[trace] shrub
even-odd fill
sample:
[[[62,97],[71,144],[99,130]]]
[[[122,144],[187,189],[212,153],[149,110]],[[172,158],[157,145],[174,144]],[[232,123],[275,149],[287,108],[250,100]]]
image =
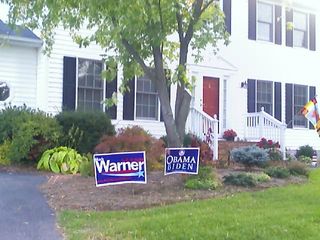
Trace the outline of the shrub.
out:
[[[308,157],[309,156],[300,155],[297,160],[308,165],[309,164],[312,162],[312,158]]]
[[[61,135],[61,128],[56,120],[47,114],[41,111],[32,109],[25,106],[18,107],[9,105],[0,112],[0,145],[7,141],[11,143],[9,148],[8,157],[9,161],[37,160],[45,149],[56,146]]]
[[[314,149],[311,146],[307,145],[303,145],[305,146],[300,146],[296,153],[296,157],[297,159],[301,156],[306,156],[311,158],[312,159],[314,153]]]
[[[264,138],[261,138],[259,142],[257,144],[258,147],[265,149],[267,149],[267,150],[269,157],[270,160],[281,160],[282,158],[282,156],[279,147],[280,149],[280,146],[278,142],[273,142],[272,140],[268,140]]]
[[[41,158],[38,163],[37,168],[37,169],[48,170],[49,170],[55,173],[62,173],[67,174],[72,173],[70,174],[75,174],[79,171],[80,165],[82,161],[88,162],[88,161],[87,157],[84,157],[79,154],[76,150],[70,148],[64,147],[55,147],[57,148],[50,149],[44,152]]]
[[[5,140],[3,144],[0,145],[0,165],[9,165],[10,163],[10,159],[9,161],[8,154],[9,154],[11,145],[10,141],[6,140]]]
[[[290,172],[290,174],[295,175],[297,175],[308,176],[309,172],[309,170],[307,168],[306,164],[303,163],[296,160],[289,162],[287,167]]]
[[[234,161],[243,164],[246,168],[250,168],[253,166],[261,166],[266,163],[268,159],[268,155],[267,150],[259,148],[260,147],[254,146],[248,146],[244,147],[236,148],[232,150],[231,151],[231,156]]]
[[[115,131],[113,126],[109,118],[105,113],[101,112],[77,112],[79,111],[71,112],[66,111],[58,114],[56,117],[63,130],[63,138],[60,139],[60,145],[68,145],[73,147],[78,151],[82,153],[92,152],[94,147],[99,143],[100,138],[104,135],[114,135]]]
[[[215,173],[213,168],[209,166],[200,166],[199,169],[198,175],[192,175],[188,177],[185,183],[185,187],[189,189],[209,190],[213,190],[217,188],[220,184],[218,179]]]
[[[92,154],[87,154],[86,156],[88,160],[89,161],[83,160],[80,164],[80,172],[81,176],[87,177],[91,177],[94,176],[94,166]]]
[[[267,167],[269,168],[265,169],[265,173],[269,175],[270,177],[281,178],[288,178],[290,176],[290,172],[287,168],[281,167]]]
[[[224,177],[224,183],[226,184],[239,186],[250,187],[256,186],[259,183],[266,182],[270,180],[270,178],[267,174],[263,173],[240,173],[238,174],[232,174],[225,176]]]
[[[244,173],[239,173],[241,174],[231,174],[223,177],[224,181],[225,184],[232,185],[247,187],[252,187],[256,185],[257,184],[255,179],[251,176]]]
[[[160,138],[159,140],[153,137],[143,129],[138,126],[132,126],[134,127],[129,127],[119,130],[116,136],[107,136],[102,137],[99,144],[95,147],[94,152],[97,153],[107,153],[127,151],[146,151],[147,168],[150,170],[158,170],[163,169],[164,159],[164,143]]]

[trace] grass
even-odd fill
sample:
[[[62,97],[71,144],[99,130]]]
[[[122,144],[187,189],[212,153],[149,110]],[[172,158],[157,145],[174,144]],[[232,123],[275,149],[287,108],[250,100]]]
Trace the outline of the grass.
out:
[[[204,239],[223,239],[246,240],[253,239],[266,240],[275,239],[284,240],[319,239],[320,219],[320,170],[311,171],[309,183],[305,184],[274,188],[259,192],[248,192],[222,198],[182,203],[168,206],[142,210],[105,212],[88,212],[64,211],[59,214],[59,224],[64,227],[64,231],[68,239],[80,240],[85,239],[117,239],[121,240],[142,239],[150,240],[155,239],[193,240]]]

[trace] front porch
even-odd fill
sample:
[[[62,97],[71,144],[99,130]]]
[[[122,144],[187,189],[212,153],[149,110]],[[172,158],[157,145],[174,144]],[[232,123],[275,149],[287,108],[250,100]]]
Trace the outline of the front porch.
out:
[[[243,146],[247,145],[254,144],[262,138],[270,139],[275,142],[279,142],[283,160],[286,160],[286,153],[285,132],[287,127],[286,124],[279,121],[267,113],[262,108],[260,112],[254,113],[247,113],[245,116],[244,136],[240,136],[241,141],[236,141],[235,147]],[[191,106],[186,125],[186,131],[193,134],[207,142],[213,151],[213,159],[216,160],[222,159],[221,157],[226,158],[220,154],[225,155],[226,147],[221,133],[219,133],[219,121],[215,115],[213,118],[206,113]]]

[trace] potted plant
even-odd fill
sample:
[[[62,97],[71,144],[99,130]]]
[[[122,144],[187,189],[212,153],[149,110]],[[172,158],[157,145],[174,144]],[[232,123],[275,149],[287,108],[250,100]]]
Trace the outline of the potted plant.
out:
[[[230,129],[229,129],[225,131],[224,130],[223,137],[224,139],[228,141],[234,141],[234,139],[237,135],[237,134],[234,130]]]

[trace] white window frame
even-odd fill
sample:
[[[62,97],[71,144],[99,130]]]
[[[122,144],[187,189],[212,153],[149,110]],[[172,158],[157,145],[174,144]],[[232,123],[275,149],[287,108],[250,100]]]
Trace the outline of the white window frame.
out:
[[[259,42],[260,41],[266,42],[273,43],[275,39],[275,23],[274,19],[275,13],[275,5],[271,3],[263,1],[257,1],[256,14],[256,38]],[[263,22],[259,21],[259,10],[258,12],[259,7],[258,6],[259,4],[268,5],[272,7],[272,27],[271,31],[272,35],[272,39],[267,40],[265,39],[259,38],[259,22],[267,24],[267,22]],[[268,24],[270,24],[269,22]]]
[[[138,77],[135,77],[135,93],[134,114],[134,119],[140,121],[155,121],[159,122],[160,120],[161,111],[160,106],[160,101],[157,93],[155,94],[157,99],[156,98],[157,104],[157,118],[150,118],[138,117],[137,114],[137,95],[139,94],[138,87]],[[143,75],[142,77],[144,77]]]
[[[302,48],[308,49],[309,47],[309,15],[308,13],[301,11],[293,10],[293,42],[293,47]],[[304,31],[301,29],[296,28],[294,25],[295,13],[301,14],[305,15],[306,19],[306,27],[305,31]],[[299,45],[295,44],[295,31],[296,31],[305,32],[306,36],[306,45]]]
[[[75,105],[75,109],[78,110],[78,104],[79,92],[78,94],[79,88],[79,60],[96,61],[100,61],[102,64],[102,71],[105,70],[105,66],[102,61],[101,59],[97,59],[83,58],[77,57],[76,60],[76,88]],[[103,93],[102,102],[105,98],[106,90],[106,81],[103,81],[102,79],[102,95]],[[102,112],[105,112],[106,110],[106,108],[105,103],[102,103]]]

